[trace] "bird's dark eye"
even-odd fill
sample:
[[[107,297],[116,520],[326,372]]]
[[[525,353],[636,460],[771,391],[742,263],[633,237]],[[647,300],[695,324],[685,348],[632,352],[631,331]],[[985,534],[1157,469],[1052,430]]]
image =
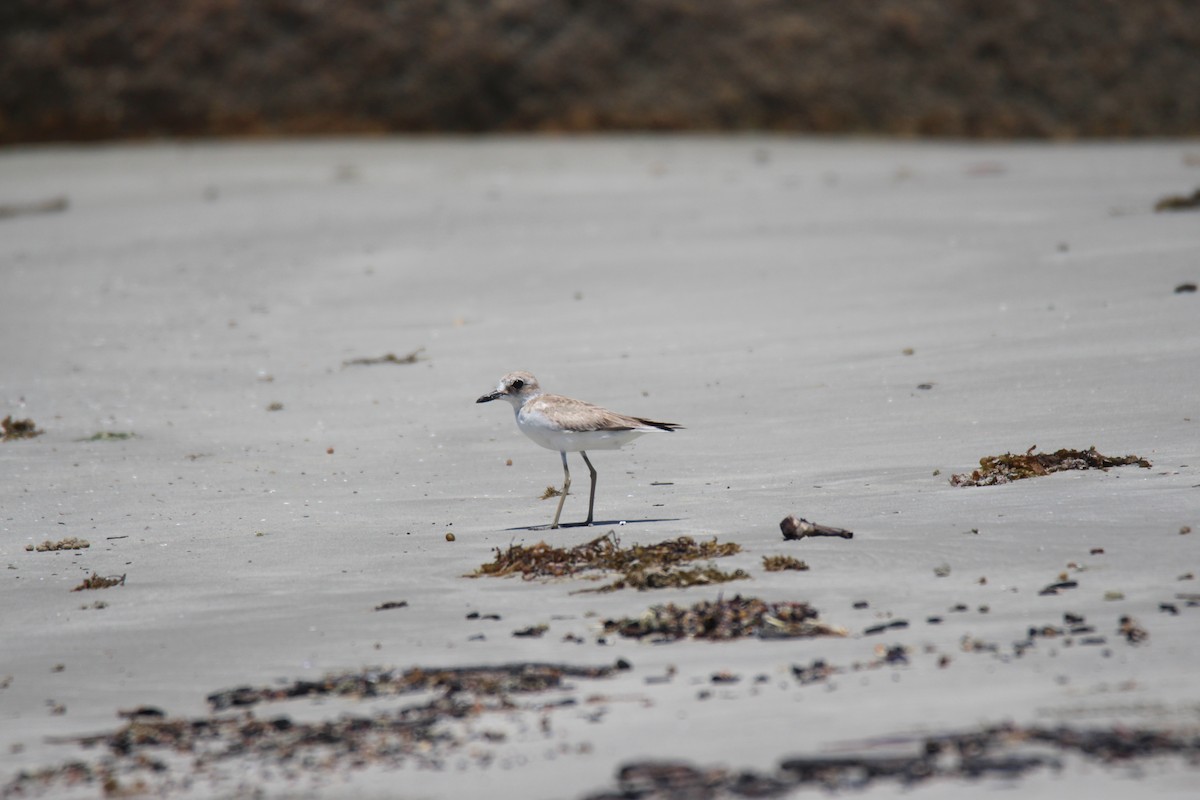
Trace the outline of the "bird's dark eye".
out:
[[[518,390],[522,389],[525,384],[522,380],[519,379],[512,382],[511,387],[513,389]]]

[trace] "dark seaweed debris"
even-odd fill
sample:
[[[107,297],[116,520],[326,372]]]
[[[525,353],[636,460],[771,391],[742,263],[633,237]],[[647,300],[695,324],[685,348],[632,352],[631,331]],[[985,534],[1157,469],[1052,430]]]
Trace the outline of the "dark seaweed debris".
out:
[[[12,416],[8,414],[0,423],[0,441],[7,441],[35,437],[45,432],[36,428],[36,425],[32,419],[14,420]]]
[[[412,351],[405,356],[399,357],[390,352],[380,357],[363,357],[346,360],[343,361],[343,367],[349,366],[368,365],[391,364],[405,365],[417,363],[420,360],[419,355],[425,348],[419,348]]]
[[[387,601],[375,607],[374,610],[377,611],[390,610],[402,608],[406,608],[408,605],[407,601]]]
[[[572,577],[588,571],[618,573],[618,578],[613,582],[589,591],[610,591],[625,588],[650,589],[710,584],[749,578],[747,573],[739,569],[727,573],[711,565],[688,568],[680,566],[692,561],[730,556],[741,551],[736,543],[718,543],[716,539],[699,542],[688,536],[647,545],[623,547],[615,533],[610,532],[586,543],[568,548],[553,547],[544,542],[530,546],[512,545],[505,550],[495,549],[496,556],[492,562],[482,565],[469,577],[521,575],[526,579]]]
[[[58,196],[42,201],[13,203],[0,205],[0,220],[24,215],[31,215],[53,213],[65,211],[69,206],[69,199],[64,196]]]
[[[628,667],[623,661],[613,666],[579,667],[565,664],[521,663],[511,665],[399,670],[370,670],[330,675],[318,681],[297,681],[285,687],[238,687],[209,695],[207,699],[214,711],[310,696],[331,696],[361,698],[401,695],[419,691],[441,691],[448,697],[458,694],[497,695],[543,691],[561,686],[564,678],[601,678]]]
[[[1164,196],[1155,203],[1154,210],[1157,212],[1190,210],[1200,208],[1200,188],[1198,188],[1189,195],[1172,195]]]
[[[791,556],[783,555],[763,556],[763,568],[767,571],[772,572],[789,570],[804,571],[809,569],[807,563]]]
[[[846,631],[842,628],[819,621],[817,610],[802,602],[786,602],[768,603],[757,598],[744,598],[738,595],[730,599],[719,599],[714,602],[704,601],[685,608],[671,604],[653,606],[637,617],[605,620],[604,630],[622,636],[664,642],[687,638],[717,640],[729,640],[746,637],[775,638],[792,638],[826,636],[846,636]]]
[[[1042,769],[1062,769],[1062,759],[1045,752],[1049,749],[1065,754],[1076,754],[1111,765],[1152,757],[1177,756],[1193,761],[1200,756],[1200,736],[1190,733],[1120,728],[1089,729],[1025,727],[1002,725],[965,732],[944,734],[906,740],[910,753],[879,755],[800,756],[782,759],[774,773],[699,766],[680,761],[640,761],[621,766],[616,775],[617,788],[587,795],[585,800],[673,800],[677,798],[788,797],[801,788],[819,788],[827,790],[862,790],[883,779],[909,787],[933,779],[973,779],[985,776],[1017,778]],[[906,741],[888,737],[877,742],[892,748]]]
[[[1150,462],[1136,455],[1117,457],[1104,456],[1093,447],[1083,451],[1077,450],[1061,449],[1051,453],[1035,453],[1036,444],[1023,454],[1006,453],[999,456],[988,456],[980,459],[980,467],[972,472],[952,475],[950,482],[956,486],[979,486],[1005,484],[1017,480],[1046,475],[1059,471],[1095,469],[1106,470],[1113,467],[1133,464],[1143,468],[1151,468]]]
[[[105,577],[93,572],[91,576],[72,589],[72,591],[77,591],[101,589],[116,586],[124,585],[126,577],[125,573],[119,576]]]
[[[203,777],[213,778],[224,764],[250,761],[259,768],[274,768],[291,778],[324,773],[337,767],[360,768],[378,764],[395,767],[411,764],[440,771],[451,754],[487,767],[496,756],[486,746],[504,741],[504,732],[479,727],[479,721],[490,712],[506,715],[522,710],[537,710],[545,726],[549,709],[573,704],[569,700],[522,709],[511,696],[566,688],[565,678],[599,679],[631,666],[622,660],[610,666],[588,667],[535,663],[441,669],[377,670],[331,676],[319,681],[298,681],[284,688],[241,687],[208,696],[213,714],[192,719],[167,717],[160,709],[145,707],[121,714],[128,722],[111,732],[54,741],[107,748],[107,754],[89,761],[77,760],[33,771],[24,771],[0,788],[0,798],[22,798],[81,785],[97,785],[108,797],[142,795],[167,796]],[[283,715],[262,719],[245,707],[262,702],[331,695],[364,699],[386,694],[403,694],[424,690],[438,693],[410,705],[366,715],[340,714],[334,719],[304,723]],[[220,713],[236,707],[237,713]]]

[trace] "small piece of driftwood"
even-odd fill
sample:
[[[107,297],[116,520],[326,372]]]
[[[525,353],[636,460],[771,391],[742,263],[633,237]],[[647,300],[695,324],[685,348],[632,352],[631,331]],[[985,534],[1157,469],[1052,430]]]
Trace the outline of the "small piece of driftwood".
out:
[[[780,526],[784,540],[791,540],[817,536],[828,536],[849,539],[853,538],[853,532],[848,530],[816,524],[790,514],[780,522]]]

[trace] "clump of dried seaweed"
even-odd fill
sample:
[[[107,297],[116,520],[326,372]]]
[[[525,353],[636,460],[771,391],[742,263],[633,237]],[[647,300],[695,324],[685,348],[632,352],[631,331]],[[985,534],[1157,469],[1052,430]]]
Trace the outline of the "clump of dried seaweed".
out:
[[[94,571],[91,576],[72,589],[72,591],[90,590],[108,588],[113,586],[124,585],[126,577],[125,573],[119,576],[109,577],[98,576]]]
[[[470,577],[520,575],[527,579],[572,577],[586,572],[617,573],[619,577],[611,583],[590,591],[609,591],[624,588],[648,589],[711,584],[750,577],[744,570],[723,571],[711,565],[687,568],[680,566],[690,562],[734,555],[742,549],[735,543],[720,543],[715,539],[699,542],[688,536],[646,545],[623,546],[615,533],[610,532],[585,543],[569,548],[553,547],[544,542],[530,546],[512,545],[505,550],[496,547],[496,557],[492,562],[481,565]]]
[[[1189,210],[1200,209],[1200,188],[1198,188],[1190,194],[1178,195],[1170,195],[1160,198],[1155,204],[1154,209],[1156,212]]]
[[[949,481],[956,486],[978,486],[1004,484],[1017,480],[1045,475],[1066,470],[1106,469],[1132,464],[1144,468],[1151,468],[1151,462],[1136,455],[1109,457],[1098,452],[1094,446],[1086,450],[1060,449],[1052,453],[1035,453],[1036,444],[1023,454],[1006,453],[999,456],[988,456],[980,459],[980,467],[970,473],[954,474]]]
[[[773,572],[789,570],[806,571],[809,567],[806,562],[787,555],[763,556],[763,567],[766,571]]]
[[[648,638],[652,641],[672,641],[685,638],[717,640],[729,640],[747,637],[772,638],[794,638],[824,636],[846,636],[846,629],[819,621],[817,610],[802,602],[784,602],[768,603],[757,598],[744,598],[738,595],[730,599],[719,598],[716,602],[705,601],[686,607],[669,604],[653,606],[636,618],[608,619],[604,624],[604,631],[632,638]]]
[[[106,431],[100,431],[89,437],[76,440],[89,442],[104,441],[121,441],[136,438],[136,434],[132,432]]]
[[[75,537],[68,537],[55,542],[47,540],[42,543],[35,546],[31,544],[26,546],[27,551],[36,551],[41,552],[65,550],[76,550],[90,548],[90,543],[86,540]]]
[[[36,425],[32,419],[14,420],[12,416],[8,414],[0,423],[0,440],[5,441],[35,437],[42,434],[43,430],[37,429]]]
[[[419,354],[423,352],[424,348],[418,348],[403,356],[398,356],[391,352],[379,357],[363,357],[346,360],[343,361],[343,367],[352,366],[390,364],[405,365],[417,363],[420,359]]]

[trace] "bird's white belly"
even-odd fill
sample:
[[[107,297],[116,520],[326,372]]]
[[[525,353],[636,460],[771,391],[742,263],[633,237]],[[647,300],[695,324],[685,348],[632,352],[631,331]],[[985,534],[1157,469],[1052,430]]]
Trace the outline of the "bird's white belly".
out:
[[[590,450],[614,450],[650,431],[637,429],[610,431],[571,431],[563,430],[554,425],[543,415],[535,413],[517,413],[517,425],[532,441],[545,448],[562,452],[574,452]]]

